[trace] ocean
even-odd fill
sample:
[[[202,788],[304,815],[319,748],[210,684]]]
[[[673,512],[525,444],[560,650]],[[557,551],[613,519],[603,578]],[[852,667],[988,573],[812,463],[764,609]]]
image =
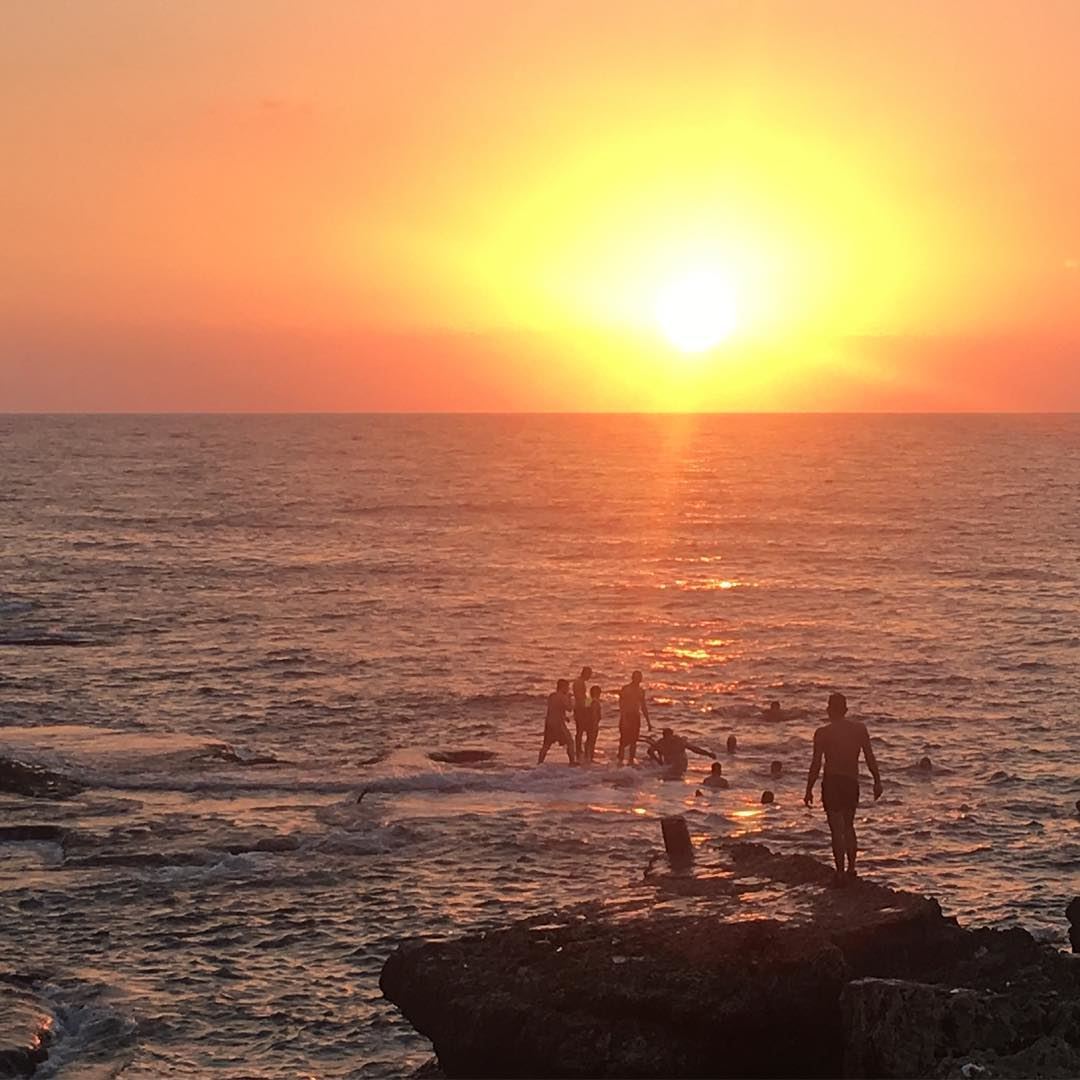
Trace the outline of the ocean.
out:
[[[1064,903],[1078,892],[1080,830],[1080,416],[305,416],[0,416],[0,754],[45,764],[89,786],[63,803],[0,796],[4,822],[63,825],[63,841],[0,842],[1,973],[27,975],[57,1015],[57,1038],[43,1077],[382,1077],[406,1075],[432,1052],[378,993],[378,970],[395,943],[412,935],[443,936],[585,901],[638,893],[665,814],[683,813],[704,856],[715,838],[744,837],[830,859],[824,814],[802,803],[812,733],[835,689],[869,727],[886,786],[876,805],[865,790],[858,816],[863,876],[931,894],[966,924],[1024,926],[1040,938],[1065,945]],[[731,789],[696,795],[709,761],[694,756],[685,783],[615,766],[617,688],[641,668],[655,720],[718,752]],[[605,693],[597,764],[571,769],[557,748],[536,767],[547,693],[588,663]],[[482,767],[437,762],[430,754],[468,748],[498,755]],[[778,723],[760,713],[775,698],[786,712]]]

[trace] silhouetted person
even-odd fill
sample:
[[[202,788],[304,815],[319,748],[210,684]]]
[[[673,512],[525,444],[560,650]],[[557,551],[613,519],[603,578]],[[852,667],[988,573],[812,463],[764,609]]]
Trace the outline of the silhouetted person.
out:
[[[729,781],[722,774],[722,765],[718,762],[713,762],[710,773],[706,776],[703,782],[704,786],[721,789],[725,789],[729,788]]]
[[[575,754],[574,745],[567,726],[566,715],[571,705],[568,679],[559,679],[555,691],[548,696],[543,740],[537,763],[543,763],[552,744],[557,742],[566,748],[568,759],[571,764],[575,764]]]
[[[646,744],[647,749],[646,753],[649,760],[653,761],[657,766],[663,766],[665,762],[660,746],[660,737],[650,735],[644,737],[642,741]]]
[[[586,722],[585,760],[591,763],[594,759],[594,755],[601,718],[601,697],[602,691],[600,685],[593,685],[590,690],[590,699],[587,707]]]
[[[737,749],[737,740],[735,734],[730,734],[726,741],[726,749],[728,754],[734,754]]]
[[[770,775],[774,778],[779,778],[782,774],[783,770],[783,766],[781,762],[775,759],[770,766]]]
[[[769,703],[769,708],[763,711],[763,718],[767,720],[776,721],[783,719],[783,715],[780,702],[775,700]]]
[[[621,766],[624,759],[624,752],[628,754],[628,764],[635,764],[636,745],[640,737],[642,715],[645,719],[649,730],[652,730],[640,671],[634,671],[630,682],[621,689],[619,696],[620,717],[619,721],[620,739],[618,753],[618,761]]]
[[[591,667],[586,666],[581,669],[579,677],[574,680],[572,685],[573,699],[573,711],[575,731],[575,749],[578,760],[582,760],[583,752],[583,745],[587,732],[589,709],[588,681],[593,675]]]
[[[932,762],[929,756],[923,756],[919,761],[917,766],[919,770],[926,772],[931,772],[933,767]]]
[[[656,742],[655,747],[665,768],[665,778],[674,779],[683,777],[688,767],[687,750],[699,755],[716,758],[712,751],[691,744],[684,738],[675,734],[669,726],[662,729],[661,738]]]
[[[882,795],[882,783],[866,727],[863,723],[846,719],[847,703],[844,694],[834,693],[829,696],[827,708],[828,723],[816,730],[813,740],[813,752],[804,800],[807,806],[812,805],[814,788],[824,757],[824,775],[822,781],[822,799],[830,829],[838,883],[842,883],[845,872],[851,877],[856,875],[857,839],[854,826],[855,813],[860,798],[858,764],[861,751],[874,780],[874,800]]]
[[[767,789],[763,791],[760,802],[764,805],[769,805],[774,803],[775,799],[774,793],[770,790]]]

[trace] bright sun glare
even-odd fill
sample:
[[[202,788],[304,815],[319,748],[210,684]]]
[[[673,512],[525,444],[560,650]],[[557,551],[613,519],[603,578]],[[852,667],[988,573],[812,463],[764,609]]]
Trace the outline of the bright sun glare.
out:
[[[732,287],[722,274],[708,270],[696,270],[670,281],[659,293],[655,307],[655,317],[661,333],[676,348],[687,354],[701,353],[721,343],[735,331],[737,324],[736,302]]]

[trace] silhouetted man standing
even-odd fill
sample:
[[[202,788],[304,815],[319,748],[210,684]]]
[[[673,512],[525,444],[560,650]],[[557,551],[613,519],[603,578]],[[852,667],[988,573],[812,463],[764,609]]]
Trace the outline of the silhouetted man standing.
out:
[[[813,741],[813,753],[804,801],[808,807],[812,804],[814,787],[824,758],[824,772],[821,796],[831,833],[837,884],[842,884],[846,876],[853,879],[856,875],[857,839],[853,822],[860,795],[858,772],[859,754],[863,754],[874,781],[874,800],[883,794],[880,774],[870,743],[868,732],[863,723],[846,719],[847,703],[844,694],[834,693],[828,698],[827,713],[830,722],[816,730]]]
[[[586,666],[581,669],[581,675],[573,681],[572,688],[574,703],[573,711],[575,728],[575,748],[577,759],[582,760],[584,748],[583,744],[587,737],[591,713],[588,684],[593,674],[591,667]]]
[[[576,760],[573,740],[567,727],[566,714],[571,706],[569,681],[565,679],[559,679],[555,691],[548,696],[543,740],[537,763],[543,763],[552,744],[557,743],[565,747],[570,764],[575,764]]]
[[[634,671],[630,682],[621,689],[619,695],[619,706],[620,710],[619,727],[620,738],[618,753],[618,763],[623,765],[624,753],[628,751],[628,764],[635,765],[636,745],[640,737],[641,719],[644,715],[648,729],[652,730],[640,671]]]

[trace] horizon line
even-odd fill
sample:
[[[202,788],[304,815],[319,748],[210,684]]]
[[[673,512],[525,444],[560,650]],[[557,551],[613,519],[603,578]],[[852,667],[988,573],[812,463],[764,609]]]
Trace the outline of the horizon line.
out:
[[[799,410],[419,410],[97,410],[0,410],[0,417],[186,417],[359,416],[368,417],[591,417],[764,416],[927,416],[953,417],[970,416],[1080,416],[1079,409],[1041,410],[896,410],[879,409]]]

